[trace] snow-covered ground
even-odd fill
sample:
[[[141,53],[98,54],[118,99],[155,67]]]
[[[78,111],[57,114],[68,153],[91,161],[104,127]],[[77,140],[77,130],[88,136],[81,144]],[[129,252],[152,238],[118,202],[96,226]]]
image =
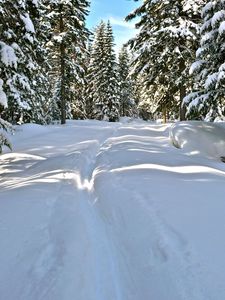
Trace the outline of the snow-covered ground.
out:
[[[225,166],[220,160],[220,156],[225,156],[225,130],[223,126],[194,122],[165,125],[137,121],[125,122],[111,123],[93,121],[71,121],[65,126],[57,125],[53,126],[23,125],[13,138],[14,152],[0,155],[0,300],[6,300],[196,300],[225,300]]]

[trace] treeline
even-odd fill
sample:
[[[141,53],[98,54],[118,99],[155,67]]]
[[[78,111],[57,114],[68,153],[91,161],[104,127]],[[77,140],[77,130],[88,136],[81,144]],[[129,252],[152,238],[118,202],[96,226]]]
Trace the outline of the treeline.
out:
[[[118,62],[114,50],[114,42],[112,28],[110,23],[101,22],[93,34],[86,27],[86,18],[89,12],[90,1],[82,0],[13,0],[0,0],[0,129],[11,130],[11,124],[20,124],[26,122],[32,122],[42,124],[48,124],[57,120],[64,124],[67,118],[81,119],[88,118],[95,118],[101,120],[117,121],[121,115],[137,115],[136,106],[134,95],[129,79],[129,55],[125,46],[121,51]],[[0,135],[0,147],[4,145],[11,146],[1,130]]]
[[[225,73],[225,12],[224,8],[225,0],[210,1],[202,0],[143,0],[139,8],[126,17],[127,22],[136,18],[137,35],[122,48],[117,58],[114,49],[114,39],[111,25],[102,21],[92,33],[86,27],[86,18],[89,12],[90,4],[88,0],[0,0],[0,130],[12,130],[11,124],[30,122],[45,124],[58,121],[64,124],[67,118],[82,119],[86,118],[113,121],[118,121],[120,116],[139,116],[146,120],[159,118],[170,119],[205,119],[211,121],[224,118],[225,88],[224,83]],[[10,145],[2,131],[0,131],[0,145]]]
[[[225,111],[225,10],[225,0],[208,1],[204,0],[144,0],[139,8],[126,17],[127,21],[138,18],[136,26],[140,32],[129,43],[134,55],[132,66],[132,73],[138,84],[139,81],[139,92],[140,96],[139,109],[146,119],[162,117],[173,119],[193,119],[213,121],[220,119],[224,119]]]

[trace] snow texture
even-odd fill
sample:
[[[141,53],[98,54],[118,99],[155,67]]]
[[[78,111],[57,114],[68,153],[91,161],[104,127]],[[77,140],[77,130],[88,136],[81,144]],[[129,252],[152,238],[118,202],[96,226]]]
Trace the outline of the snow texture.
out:
[[[199,61],[195,61],[191,66],[189,72],[191,76],[194,72],[195,72],[199,70],[205,62],[204,60],[197,60]]]
[[[28,13],[25,14],[20,16],[21,19],[24,23],[26,31],[30,33],[35,33],[34,25],[33,24],[30,18]]]
[[[225,165],[219,161],[219,156],[224,154],[225,144],[224,127],[207,123],[190,122],[166,125],[124,119],[119,123],[112,123],[93,121],[71,121],[65,126],[41,126],[29,124],[18,127],[16,134],[13,138],[14,152],[0,156],[0,289],[1,299],[14,300],[69,300],[73,299],[86,300],[206,300],[225,299],[224,280],[225,266],[224,212],[225,208],[224,193]],[[171,137],[183,149],[178,149],[170,144],[169,133],[171,127]]]
[[[13,48],[14,44],[11,45],[13,46],[10,46],[1,41],[0,42],[0,58],[2,63],[7,67],[13,67],[17,68],[17,57],[15,53],[14,46]]]
[[[220,35],[224,34],[225,30],[225,21],[224,21],[222,22],[221,22],[218,30]]]
[[[0,79],[0,103],[3,107],[7,107],[7,99],[6,95],[3,90],[3,81],[4,80]]]
[[[224,20],[225,15],[225,11],[223,10],[221,11],[219,11],[214,14],[211,21],[211,24],[213,28],[217,26],[217,23],[221,21],[223,18]]]

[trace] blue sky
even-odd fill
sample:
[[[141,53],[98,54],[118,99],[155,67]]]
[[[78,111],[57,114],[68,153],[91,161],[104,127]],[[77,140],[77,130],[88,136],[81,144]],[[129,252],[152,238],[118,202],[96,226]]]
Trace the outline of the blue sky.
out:
[[[116,53],[119,49],[123,43],[127,42],[129,39],[135,35],[136,31],[134,28],[134,22],[130,22],[128,23],[124,21],[124,18],[132,11],[139,6],[141,2],[135,2],[132,0],[91,0],[91,4],[90,13],[87,19],[87,24],[90,29],[92,29],[102,20],[106,21],[109,19],[112,25],[115,39],[116,47]]]

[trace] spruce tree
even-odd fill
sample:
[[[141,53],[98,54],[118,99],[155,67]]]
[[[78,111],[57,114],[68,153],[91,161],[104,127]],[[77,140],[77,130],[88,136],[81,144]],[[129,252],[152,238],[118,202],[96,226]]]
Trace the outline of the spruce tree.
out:
[[[158,101],[159,98],[152,97],[153,101],[158,105],[158,110],[164,111],[169,110],[176,105],[178,110],[180,108],[180,119],[184,119],[184,111],[182,105],[182,101],[190,84],[187,79],[188,77],[188,71],[196,49],[198,34],[198,24],[200,21],[200,8],[204,0],[192,1],[184,0],[180,1],[176,0],[167,1],[159,0],[154,1],[150,0],[144,0],[143,4],[126,18],[127,21],[140,16],[140,20],[135,26],[140,29],[136,37],[130,41],[130,45],[135,54],[135,58],[133,62],[133,74],[143,73],[145,89],[147,93],[151,85],[155,91],[159,86],[158,96],[162,91],[167,91],[167,95],[162,95],[162,101]]]
[[[105,24],[102,20],[98,26],[97,26],[95,30],[93,43],[91,49],[91,53],[90,62],[88,67],[87,82],[88,80],[87,92],[86,105],[89,119],[90,118],[103,119],[102,110],[103,105],[106,94],[105,79],[105,75],[103,71],[106,67],[105,56]]]
[[[63,125],[66,121],[66,117],[72,112],[72,104],[76,96],[76,87],[78,83],[84,75],[84,70],[80,62],[82,52],[86,51],[86,44],[88,37],[88,31],[85,26],[85,20],[88,13],[89,1],[85,0],[70,0],[66,1],[60,0],[55,0],[50,2],[49,7],[49,15],[51,16],[52,32],[52,38],[50,43],[48,43],[51,58],[49,63],[53,66],[51,73],[51,86],[54,91],[55,103],[57,103],[61,112],[61,122]]]
[[[11,124],[1,118],[1,114],[3,110],[3,109],[7,108],[7,97],[4,91],[3,90],[3,81],[4,80],[0,79],[0,153],[2,153],[2,146],[4,146],[4,145],[11,149],[11,145],[8,139],[4,133],[3,131],[7,131],[5,132],[12,130],[12,128]]]
[[[200,46],[196,53],[196,60],[191,67],[190,72],[195,75],[195,90],[185,98],[185,102],[188,103],[188,113],[190,118],[206,119],[211,122],[217,118],[224,119],[225,113],[225,57],[224,53],[225,47],[225,0],[219,0],[217,1],[208,1],[202,11],[203,24],[200,30],[201,35]]]
[[[35,42],[35,29],[29,14],[29,6],[27,1],[23,0],[16,0],[12,2],[7,0],[3,0],[1,3],[0,18],[1,16],[1,42],[0,46],[1,50],[0,75],[3,81],[3,88],[7,96],[8,102],[8,107],[2,112],[3,116],[13,123],[26,120],[30,121],[29,113],[32,103],[34,93],[35,95],[32,79],[36,70],[35,51],[34,52]]]
[[[130,71],[130,56],[129,54],[126,46],[123,46],[119,54],[118,67],[119,88],[120,108],[120,115],[123,116],[133,116],[136,107],[134,99],[134,83],[131,79],[129,75]]]
[[[116,59],[114,51],[113,36],[112,28],[109,22],[106,24],[102,21],[97,27],[95,31],[94,39],[91,51],[91,56],[87,78],[88,82],[88,90],[89,96],[87,100],[88,101],[89,111],[91,107],[94,109],[93,117],[100,120],[118,121],[119,117],[119,101],[118,88],[119,90],[118,81],[117,66]]]
[[[37,69],[36,56],[35,48],[36,44],[35,29],[29,13],[30,7],[36,2],[21,0],[16,0],[12,2],[8,0],[0,0],[0,17],[1,21],[0,28],[0,90],[1,97],[0,104],[0,128],[6,129],[11,127],[9,123],[3,120],[3,118],[13,123],[27,121],[31,121],[32,118],[30,113],[34,99],[35,91],[35,80],[32,80]],[[10,145],[5,137],[1,134],[0,148],[2,144]]]
[[[35,31],[35,46],[33,50],[35,54],[35,61],[36,65],[35,69],[35,73],[33,74],[32,81],[34,88],[35,93],[33,96],[34,100],[32,104],[31,115],[32,122],[43,124],[50,123],[52,119],[50,108],[51,100],[51,93],[49,81],[49,76],[50,66],[47,59],[48,55],[48,50],[46,46],[47,42],[50,40],[51,34],[51,25],[49,21],[47,5],[46,0],[42,0],[34,1],[30,0],[27,1],[28,5],[29,14],[34,25]]]
[[[106,116],[109,121],[118,121],[119,119],[119,109],[120,105],[119,100],[119,93],[118,76],[117,69],[116,56],[114,50],[114,40],[112,28],[110,23],[109,20],[106,27],[105,44],[106,66],[105,73],[106,83],[106,90],[107,92],[103,107],[103,112],[104,116]]]

